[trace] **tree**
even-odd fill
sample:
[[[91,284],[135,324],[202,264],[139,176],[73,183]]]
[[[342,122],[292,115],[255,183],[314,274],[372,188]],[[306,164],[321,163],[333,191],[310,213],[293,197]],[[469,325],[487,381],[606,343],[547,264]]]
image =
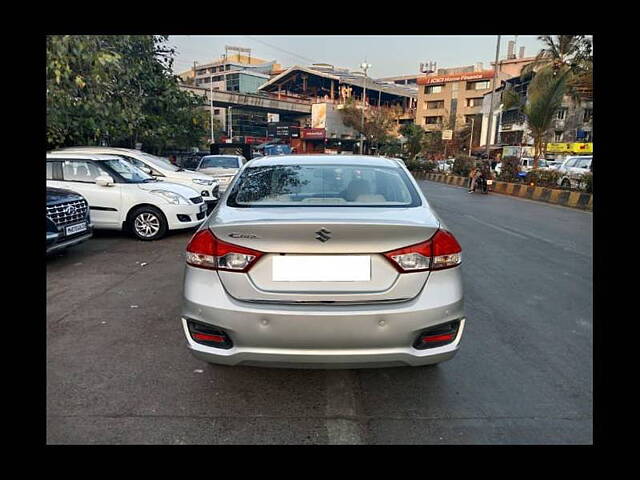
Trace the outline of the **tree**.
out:
[[[95,145],[100,144],[132,147],[140,141],[147,149],[182,148],[198,144],[203,134],[203,126],[200,120],[201,99],[191,93],[180,90],[177,78],[171,72],[174,50],[166,47],[167,36],[139,35],[53,35],[47,37],[47,140],[49,148],[71,145]]]
[[[529,129],[534,140],[534,168],[538,168],[538,162],[543,150],[542,144],[547,133],[551,128],[553,119],[561,104],[567,88],[567,72],[558,74],[551,68],[544,68],[536,73],[534,79],[529,86],[526,99],[517,92],[510,88],[503,91],[503,106],[505,110],[515,108],[519,110],[526,118]]]
[[[411,123],[402,126],[399,131],[406,139],[406,145],[405,145],[407,156],[407,160],[412,161],[421,153],[424,148],[425,136],[425,131],[421,126]]]
[[[357,106],[353,99],[349,99],[341,111],[343,123],[346,126],[352,128],[362,135],[365,136],[370,145],[375,145],[378,150],[381,144],[388,143],[392,137],[392,133],[396,126],[396,120],[398,116],[398,109],[393,107],[369,107],[364,114],[364,129],[363,126],[363,111],[361,107]]]
[[[592,98],[592,73],[593,69],[592,40],[583,35],[559,35],[555,36],[547,35],[537,37],[546,45],[540,51],[533,62],[525,66],[521,72],[521,77],[525,79],[530,77],[534,73],[547,69],[551,69],[555,75],[566,75],[567,93],[578,103],[584,98]]]

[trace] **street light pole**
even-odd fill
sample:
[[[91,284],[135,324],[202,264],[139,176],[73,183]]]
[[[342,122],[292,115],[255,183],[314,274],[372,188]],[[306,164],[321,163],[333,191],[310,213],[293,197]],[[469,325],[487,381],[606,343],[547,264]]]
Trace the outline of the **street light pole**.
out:
[[[472,146],[473,135],[474,127],[474,117],[472,117],[471,120],[471,129],[469,147],[469,156],[471,156]]]
[[[214,138],[213,117],[213,97],[212,80],[212,76],[210,76],[210,82],[209,80],[210,86],[210,118],[211,142],[209,143],[214,143]]]
[[[233,142],[232,129],[232,107],[228,107],[229,114],[229,118],[228,123],[229,121],[229,127],[228,131],[229,133],[229,137],[231,140],[231,142]]]
[[[366,92],[367,76],[367,72],[371,65],[366,63],[366,59],[361,65],[365,75],[364,79],[363,96],[363,107],[361,125],[361,137],[360,154],[363,154],[364,145],[364,141],[366,137],[364,133],[364,122],[366,103]]]
[[[497,39],[496,54],[494,66],[494,74],[492,82],[492,89],[490,97],[490,105],[486,139],[486,154],[488,160],[489,158],[489,147],[491,135],[492,122],[493,112],[493,97],[495,90],[495,85],[498,68],[498,63],[500,44],[501,35],[497,35]]]

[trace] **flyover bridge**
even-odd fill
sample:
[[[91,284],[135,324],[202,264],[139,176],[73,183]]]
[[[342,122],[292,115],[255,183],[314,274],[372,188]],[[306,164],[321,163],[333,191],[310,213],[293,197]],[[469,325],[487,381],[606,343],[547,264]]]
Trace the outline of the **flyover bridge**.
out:
[[[311,101],[299,100],[270,98],[262,95],[223,91],[211,91],[207,88],[182,85],[181,89],[194,93],[197,95],[204,97],[204,104],[210,105],[210,95],[213,100],[213,105],[219,107],[250,107],[251,109],[265,111],[271,113],[284,113],[306,115],[311,115]]]

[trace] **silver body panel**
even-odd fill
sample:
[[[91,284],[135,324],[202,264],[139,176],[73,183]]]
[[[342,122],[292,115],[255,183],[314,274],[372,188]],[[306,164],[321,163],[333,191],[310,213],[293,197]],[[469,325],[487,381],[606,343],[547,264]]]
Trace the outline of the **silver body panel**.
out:
[[[189,348],[197,357],[212,363],[330,368],[432,364],[451,358],[457,352],[464,325],[463,297],[461,267],[429,272],[400,273],[382,253],[423,242],[432,237],[439,228],[446,228],[428,203],[414,179],[401,163],[393,159],[353,156],[309,156],[297,155],[256,159],[244,165],[231,187],[237,182],[246,168],[273,164],[334,163],[373,165],[404,169],[420,198],[421,205],[412,208],[368,207],[285,207],[236,208],[226,205],[229,192],[200,229],[208,229],[222,241],[265,252],[247,273],[207,270],[186,265],[182,319]],[[346,282],[320,281],[277,282],[272,279],[272,260],[279,255],[355,255],[370,255],[370,280]],[[414,340],[423,329],[454,320],[462,320],[456,339],[445,346],[421,350],[412,347]],[[231,336],[234,345],[229,351],[203,345],[192,340],[186,326],[186,319],[222,328]],[[324,242],[316,240],[316,233],[320,228],[331,232],[331,240]]]

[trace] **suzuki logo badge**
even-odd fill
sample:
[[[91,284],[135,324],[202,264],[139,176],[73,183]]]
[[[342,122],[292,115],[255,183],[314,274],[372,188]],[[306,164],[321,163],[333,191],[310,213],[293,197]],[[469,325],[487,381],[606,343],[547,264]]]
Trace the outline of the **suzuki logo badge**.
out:
[[[316,235],[315,238],[323,243],[327,241],[331,238],[331,232],[325,228],[323,227],[322,229],[316,232],[315,231]]]

